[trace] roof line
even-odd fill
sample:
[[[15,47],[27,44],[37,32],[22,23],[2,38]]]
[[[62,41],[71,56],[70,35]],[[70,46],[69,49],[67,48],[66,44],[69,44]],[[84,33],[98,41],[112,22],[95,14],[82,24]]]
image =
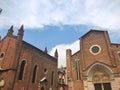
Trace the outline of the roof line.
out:
[[[80,39],[87,35],[89,33],[94,31],[97,32],[106,32],[108,30],[100,30],[90,29],[88,32],[79,38]]]
[[[32,45],[25,41],[22,41],[23,43],[28,45],[32,47],[34,49],[42,53],[43,54],[48,56],[54,59],[54,60],[58,60],[57,59],[50,55],[46,53],[40,49]]]

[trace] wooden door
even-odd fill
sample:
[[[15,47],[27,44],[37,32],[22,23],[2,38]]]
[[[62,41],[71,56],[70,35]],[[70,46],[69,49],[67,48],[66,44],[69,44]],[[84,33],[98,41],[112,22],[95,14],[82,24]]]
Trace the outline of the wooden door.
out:
[[[104,90],[112,90],[111,87],[110,83],[103,83]]]
[[[102,90],[102,86],[101,83],[96,83],[95,85],[94,83],[95,90]]]

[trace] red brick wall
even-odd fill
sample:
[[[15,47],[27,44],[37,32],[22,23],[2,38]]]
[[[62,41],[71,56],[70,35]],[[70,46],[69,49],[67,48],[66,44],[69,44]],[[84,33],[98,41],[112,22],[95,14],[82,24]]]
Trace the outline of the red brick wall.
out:
[[[0,53],[4,53],[5,55],[3,59],[0,59],[0,64],[1,68],[5,70],[4,72],[0,72],[0,79],[4,79],[5,81],[5,85],[0,89],[3,90],[22,90],[20,89],[24,88],[24,90],[36,90],[38,89],[40,84],[40,80],[45,76],[48,77],[47,78],[46,90],[50,89],[48,88],[54,88],[51,90],[56,90],[57,84],[57,59],[47,54],[35,47],[19,39],[22,39],[22,36],[18,38],[17,37],[19,36],[12,36],[14,35],[8,36],[6,34],[6,37],[0,41]],[[18,80],[18,76],[20,71],[20,67],[21,63],[24,59],[26,62],[24,70],[23,78],[22,80]],[[33,71],[35,65],[37,65],[37,71],[36,76],[35,83],[32,83]],[[54,83],[55,84],[51,85],[51,77],[53,70],[54,72]],[[46,67],[47,71],[47,74],[45,75],[44,70]],[[5,69],[10,69],[8,70]]]
[[[67,67],[68,69],[66,70],[70,70],[72,79],[73,87],[74,90],[83,90],[83,78],[84,80],[86,76],[87,76],[89,68],[95,63],[97,62],[102,63],[108,66],[109,66],[114,73],[118,73],[120,72],[119,67],[120,69],[120,56],[119,58],[117,52],[120,51],[120,44],[111,44],[110,39],[107,32],[105,31],[97,31],[93,30],[91,31],[90,31],[86,34],[80,38],[80,51],[79,51],[72,55],[70,55],[70,59],[71,60],[67,59],[66,60],[68,64],[67,63]],[[96,55],[92,54],[90,51],[90,47],[94,45],[96,45],[100,46],[101,50],[101,52]],[[81,80],[77,80],[76,77],[76,69],[75,60],[80,60],[80,74]],[[71,70],[68,68],[69,67],[71,67]],[[67,51],[66,53],[68,53]],[[68,75],[69,77],[69,74]]]

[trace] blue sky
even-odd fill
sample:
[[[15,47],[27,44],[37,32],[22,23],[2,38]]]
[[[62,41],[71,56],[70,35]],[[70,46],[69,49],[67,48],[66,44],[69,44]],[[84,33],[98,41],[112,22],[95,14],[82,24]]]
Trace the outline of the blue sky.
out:
[[[1,14],[0,15],[0,34],[3,38],[12,24],[13,26],[14,24],[14,29],[15,33],[13,34],[17,34],[17,32],[21,25],[23,24],[25,29],[24,40],[37,47],[42,50],[46,47],[47,47],[50,55],[54,55],[53,54],[56,48],[58,49],[59,57],[59,66],[64,65],[62,66],[66,66],[65,57],[65,52],[68,48],[72,49],[73,53],[74,53],[79,50],[79,37],[80,37],[86,33],[91,29],[108,30],[112,42],[115,43],[120,43],[120,39],[119,41],[120,35],[120,0],[69,0],[18,0],[0,0],[0,6],[3,10]]]

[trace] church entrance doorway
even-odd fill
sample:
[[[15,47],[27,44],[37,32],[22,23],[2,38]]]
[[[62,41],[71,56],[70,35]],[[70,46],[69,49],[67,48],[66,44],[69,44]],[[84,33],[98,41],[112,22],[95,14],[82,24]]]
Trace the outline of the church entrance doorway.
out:
[[[95,90],[111,90],[110,78],[109,75],[108,76],[105,72],[98,70],[100,71],[95,71],[93,75],[93,81]]]
[[[88,86],[88,90],[117,90],[112,88],[115,88],[113,86],[116,84],[112,83],[115,81],[113,79],[114,77],[112,73],[112,70],[110,68],[103,64],[99,63],[96,63],[90,67],[88,73],[87,82]]]

